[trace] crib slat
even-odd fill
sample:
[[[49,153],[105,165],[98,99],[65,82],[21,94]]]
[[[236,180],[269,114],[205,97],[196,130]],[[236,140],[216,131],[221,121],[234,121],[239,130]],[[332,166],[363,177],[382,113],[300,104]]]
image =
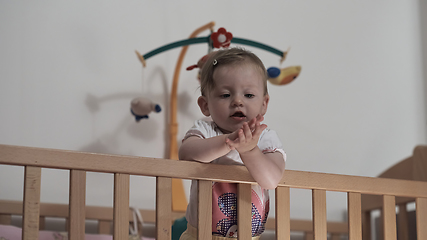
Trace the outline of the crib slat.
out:
[[[237,208],[238,230],[238,240],[244,240],[251,239],[252,235],[252,224],[251,220],[252,218],[251,189],[251,184],[246,184],[238,183],[238,195]]]
[[[86,171],[78,170],[70,170],[70,183],[69,206],[69,240],[79,240],[85,238],[85,205],[86,183]]]
[[[326,220],[327,222],[326,207],[326,191],[324,190],[312,190],[313,206],[313,227],[314,239],[317,240],[327,240],[327,227]]]
[[[212,231],[212,181],[200,180],[198,182],[198,239],[200,240],[207,239],[211,239]]]
[[[275,203],[276,214],[275,212],[276,220],[275,228],[276,230],[276,240],[290,240],[290,188],[288,187],[277,187],[275,191]]]
[[[417,235],[417,239],[427,239],[427,227],[426,229],[427,223],[427,198],[416,198],[416,209]]]
[[[369,211],[364,211],[362,215],[363,215],[362,224],[362,230],[363,240],[371,240],[371,233],[372,235],[371,226],[371,212]]]
[[[359,193],[350,193],[349,191],[348,196],[348,208],[349,236],[349,240],[355,240],[362,239],[362,220],[361,199],[361,194]]]
[[[397,229],[399,229],[398,233],[397,231],[398,237],[396,237],[400,240],[408,240],[409,235],[408,222],[408,214],[406,206],[406,203],[400,203],[402,204],[398,204],[399,208],[398,217],[398,225]]]
[[[130,178],[129,174],[124,174],[116,173],[114,176],[114,197],[113,208],[114,206],[113,214],[114,218],[113,221],[113,240],[127,240],[129,237],[129,188]]]
[[[171,178],[157,177],[156,186],[156,227],[157,235],[156,240],[170,240],[171,238],[172,211],[171,207],[172,201],[172,182]]]
[[[23,240],[37,240],[39,235],[39,228],[40,206],[40,197],[41,175],[41,168],[37,167],[25,166],[24,192],[23,215],[23,221],[22,228],[23,226],[22,237]]]
[[[395,240],[397,239],[396,228],[396,206],[395,197],[393,196],[384,195],[383,198],[383,206],[382,210],[383,214],[383,233],[384,239],[391,240]]]

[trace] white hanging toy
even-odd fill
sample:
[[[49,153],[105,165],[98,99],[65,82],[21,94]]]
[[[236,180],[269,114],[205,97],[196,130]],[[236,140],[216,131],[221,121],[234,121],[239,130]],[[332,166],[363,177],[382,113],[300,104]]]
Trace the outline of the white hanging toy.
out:
[[[131,112],[135,117],[135,119],[138,123],[141,119],[148,118],[148,114],[152,112],[152,111],[157,112],[157,113],[161,111],[161,109],[160,105],[154,103],[148,99],[143,97],[137,97],[139,98],[134,98],[131,102]]]

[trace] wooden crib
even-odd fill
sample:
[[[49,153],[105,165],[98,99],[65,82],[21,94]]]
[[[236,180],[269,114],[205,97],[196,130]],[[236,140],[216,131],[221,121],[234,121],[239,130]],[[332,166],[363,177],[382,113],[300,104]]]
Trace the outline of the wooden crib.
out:
[[[171,240],[171,226],[173,217],[171,207],[171,178],[194,179],[199,180],[198,239],[211,239],[211,181],[224,181],[238,183],[238,218],[242,220],[238,222],[239,234],[237,239],[250,239],[251,233],[251,185],[254,181],[244,166],[232,166],[210,165],[201,163],[152,158],[85,153],[70,151],[0,145],[0,164],[25,166],[22,239],[38,239],[40,210],[40,190],[41,168],[70,169],[69,216],[69,239],[74,240],[84,239],[85,231],[85,197],[86,171],[110,173],[114,173],[113,239],[129,239],[129,183],[130,175],[135,175],[156,177],[156,240]],[[281,182],[275,191],[276,209],[275,229],[276,239],[290,239],[291,224],[290,215],[290,188],[312,189],[313,219],[313,235],[315,240],[326,240],[328,233],[326,217],[326,191],[346,192],[348,196],[348,235],[350,240],[362,239],[362,215],[361,198],[362,194],[381,195],[382,203],[384,239],[396,239],[396,197],[410,197],[416,200],[417,239],[427,239],[427,182],[379,178],[373,178],[298,171],[286,170]]]

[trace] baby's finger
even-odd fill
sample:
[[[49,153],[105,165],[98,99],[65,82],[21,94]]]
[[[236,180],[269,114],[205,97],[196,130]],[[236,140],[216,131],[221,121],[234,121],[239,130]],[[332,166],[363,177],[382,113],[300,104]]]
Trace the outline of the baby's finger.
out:
[[[238,133],[239,129],[233,132],[228,135],[228,138],[233,141],[238,138]]]
[[[240,129],[239,131],[239,135],[238,139],[240,145],[241,144],[245,143],[246,139],[244,127],[245,126],[244,124],[243,129]],[[246,128],[248,128],[247,126],[246,124]]]
[[[227,146],[231,149],[229,150],[236,150],[238,149],[240,145],[239,141],[241,140],[237,139],[233,141],[234,140],[231,140],[229,141]]]
[[[255,118],[251,119],[248,123],[248,125],[252,132],[255,128],[255,125],[257,121],[257,120],[258,119]]]
[[[236,142],[229,139],[226,139],[226,143],[230,150],[235,150],[238,144],[234,143]]]
[[[261,135],[262,131],[266,129],[267,127],[267,125],[265,124],[261,124],[257,123],[255,129],[253,133],[253,136],[258,138]]]
[[[246,138],[251,138],[252,136],[252,130],[249,126],[249,125],[245,123],[243,126],[243,130]],[[256,123],[255,126],[253,127],[256,127]],[[253,130],[255,130],[254,128]]]

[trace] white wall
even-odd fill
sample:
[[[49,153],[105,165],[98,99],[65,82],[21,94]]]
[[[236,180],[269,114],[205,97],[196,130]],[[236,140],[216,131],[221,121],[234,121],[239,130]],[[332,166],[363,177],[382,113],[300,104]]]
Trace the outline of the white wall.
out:
[[[284,50],[291,46],[288,58],[281,66],[302,65],[302,73],[296,81],[284,87],[269,86],[271,101],[265,122],[280,135],[288,155],[287,169],[368,176],[376,176],[388,167],[409,155],[416,144],[426,144],[426,106],[422,64],[421,28],[426,26],[425,18],[420,25],[420,3],[416,1],[361,1],[353,2],[332,0],[324,1],[266,1],[261,4],[257,1],[77,1],[69,2],[47,1],[0,1],[0,144],[16,145],[163,158],[165,150],[166,118],[173,71],[180,49],[171,50],[147,59],[148,66],[143,69],[133,50],[137,50],[143,54],[162,45],[187,38],[193,30],[211,21],[216,21],[215,29],[223,26],[236,37],[250,39]],[[179,85],[179,140],[194,120],[202,116],[195,102],[199,94],[196,71],[182,71]],[[68,172],[44,169],[41,201],[68,203]],[[112,175],[88,173],[87,204],[112,206]],[[22,199],[23,168],[0,165],[0,199]],[[131,205],[143,208],[154,208],[154,178],[131,177]],[[129,113],[130,99],[146,95],[165,109],[159,114],[151,114],[149,119],[137,124]],[[293,191],[291,217],[296,218],[312,218],[309,191]],[[347,202],[344,194],[328,193],[328,219],[341,220]],[[198,44],[190,47],[183,66],[192,65],[207,52],[207,44]],[[279,57],[263,50],[248,47],[261,57],[267,67],[279,66]],[[209,35],[208,30],[200,35]]]

